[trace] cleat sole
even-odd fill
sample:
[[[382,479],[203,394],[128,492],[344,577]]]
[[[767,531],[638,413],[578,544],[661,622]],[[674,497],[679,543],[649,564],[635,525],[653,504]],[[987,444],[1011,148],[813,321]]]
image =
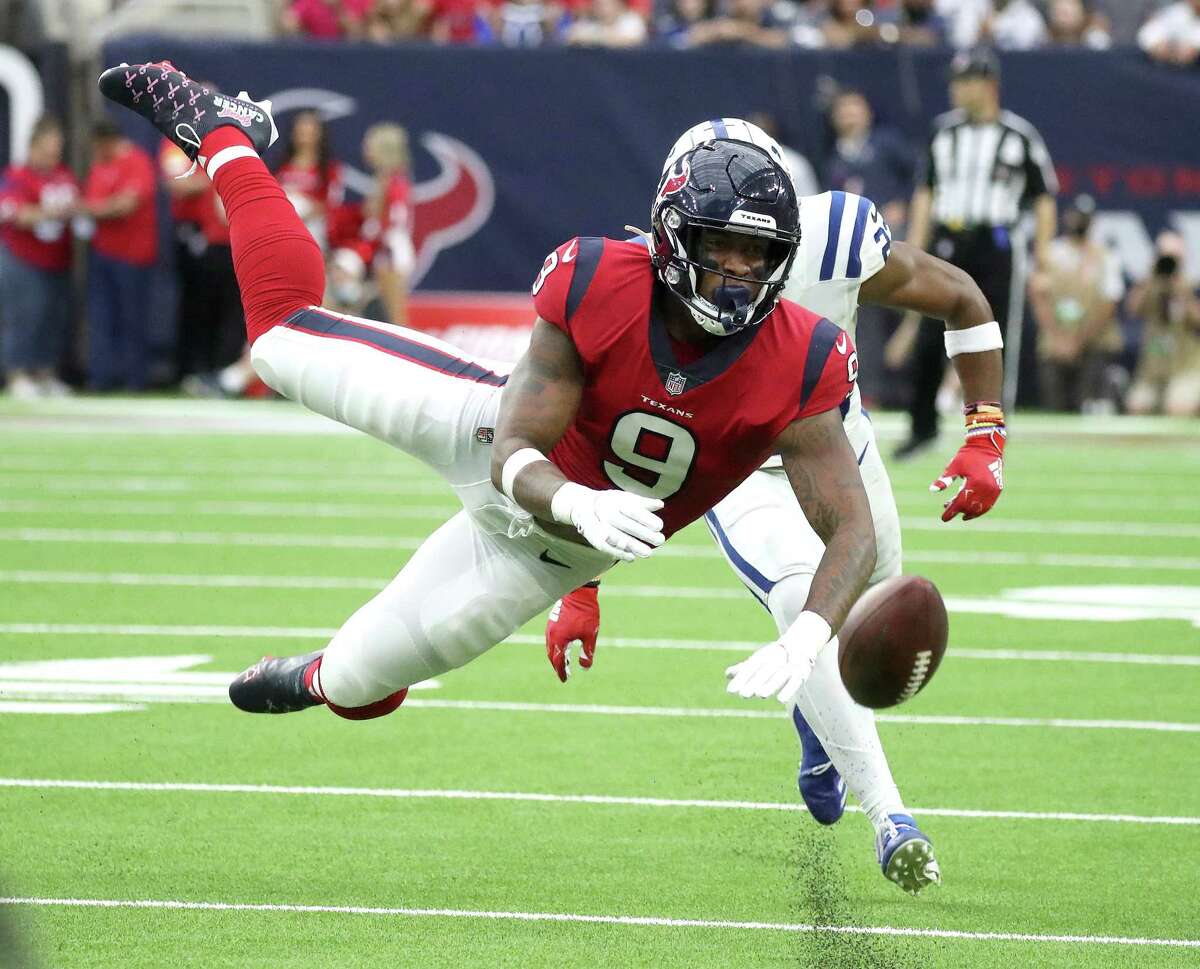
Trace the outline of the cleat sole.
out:
[[[889,861],[885,876],[898,885],[908,894],[916,896],[929,884],[941,885],[941,874],[930,843],[920,838],[913,838],[896,849]]]

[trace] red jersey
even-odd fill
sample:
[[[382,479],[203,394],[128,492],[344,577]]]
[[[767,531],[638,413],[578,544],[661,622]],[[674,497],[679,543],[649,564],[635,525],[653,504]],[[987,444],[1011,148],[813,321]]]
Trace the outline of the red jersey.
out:
[[[579,237],[551,253],[532,289],[537,314],[569,335],[583,362],[585,386],[576,417],[548,457],[568,479],[595,489],[617,488],[665,501],[660,513],[667,536],[706,513],[770,456],[778,436],[793,421],[839,407],[851,391],[857,370],[853,346],[843,329],[797,305],[782,300],[763,322],[725,338],[697,359],[683,364],[676,356],[662,316],[663,300],[675,298],[657,284],[646,248],[641,243]]]
[[[84,196],[88,202],[104,201],[121,192],[132,191],[138,195],[138,207],[126,217],[98,220],[92,246],[95,251],[114,259],[136,265],[145,266],[153,264],[157,257],[157,229],[155,207],[156,182],[154,165],[147,152],[128,143],[111,162],[93,165],[85,183]]]
[[[0,185],[0,231],[5,244],[14,257],[29,265],[48,271],[64,271],[69,267],[71,259],[71,233],[69,229],[69,217],[45,219],[26,229],[10,222],[20,208],[33,205],[49,212],[65,211],[71,208],[78,196],[77,184],[72,171],[61,165],[46,171],[15,164],[4,171]]]
[[[211,181],[200,168],[186,178],[201,187],[201,191],[185,196],[172,196],[170,203],[171,218],[178,223],[188,223],[198,228],[209,245],[229,245],[230,239],[228,227],[222,204]],[[170,141],[164,139],[159,150],[159,168],[164,181],[184,175],[193,164],[182,151]]]
[[[164,138],[160,145],[158,156],[159,171],[164,182],[170,182],[186,173],[192,165],[191,161],[176,145]],[[205,191],[185,196],[170,196],[170,212],[173,220],[178,223],[199,224],[202,220],[202,213],[205,207]],[[186,180],[188,184],[206,184],[211,186],[211,182],[201,169],[197,168]]]
[[[323,170],[315,166],[304,166],[290,162],[282,164],[274,173],[276,178],[287,193],[304,196],[329,210],[344,203],[344,183],[341,163],[330,161]]]
[[[292,0],[289,6],[289,13],[295,18],[301,32],[311,38],[328,39],[340,39],[345,33],[340,19],[343,15],[351,20],[360,22],[366,19],[372,5],[372,0],[340,0],[335,6],[321,0]]]

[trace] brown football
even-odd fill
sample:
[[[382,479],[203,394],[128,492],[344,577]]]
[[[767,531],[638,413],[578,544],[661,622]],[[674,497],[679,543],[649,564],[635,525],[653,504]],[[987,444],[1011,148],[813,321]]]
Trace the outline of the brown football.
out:
[[[935,674],[946,648],[948,636],[948,617],[941,595],[931,581],[919,576],[903,575],[886,579],[864,593],[852,608],[839,633],[839,669],[846,688],[856,703],[873,708],[885,708],[904,702],[920,691]]]

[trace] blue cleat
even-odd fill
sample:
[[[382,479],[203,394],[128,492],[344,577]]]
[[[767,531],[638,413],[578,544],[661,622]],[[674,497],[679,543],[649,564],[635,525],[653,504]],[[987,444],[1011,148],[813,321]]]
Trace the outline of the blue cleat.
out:
[[[878,833],[876,840],[876,854],[884,876],[897,884],[908,894],[917,895],[929,884],[941,885],[941,874],[929,838],[921,831],[912,817],[904,814],[893,814],[888,816],[887,826]]]
[[[847,787],[819,740],[801,713],[798,706],[793,705],[792,716],[802,747],[802,758],[798,779],[798,785],[802,798],[812,817],[822,825],[833,825],[843,816],[847,798]]]

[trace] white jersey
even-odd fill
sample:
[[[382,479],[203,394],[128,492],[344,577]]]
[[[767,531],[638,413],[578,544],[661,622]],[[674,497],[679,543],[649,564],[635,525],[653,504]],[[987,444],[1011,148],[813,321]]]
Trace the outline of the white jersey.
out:
[[[783,297],[827,318],[854,336],[857,316],[859,290],[863,282],[882,269],[890,251],[892,233],[870,199],[849,193],[833,191],[800,198],[800,243],[789,279],[782,293]]]
[[[800,241],[789,279],[782,293],[783,297],[825,317],[854,336],[856,327],[859,292],[862,283],[882,269],[890,252],[891,232],[874,204],[867,198],[839,191],[800,198]],[[842,414],[853,443],[861,436],[858,432],[862,413],[861,400],[857,380]],[[782,467],[778,455],[768,458],[762,468]]]

